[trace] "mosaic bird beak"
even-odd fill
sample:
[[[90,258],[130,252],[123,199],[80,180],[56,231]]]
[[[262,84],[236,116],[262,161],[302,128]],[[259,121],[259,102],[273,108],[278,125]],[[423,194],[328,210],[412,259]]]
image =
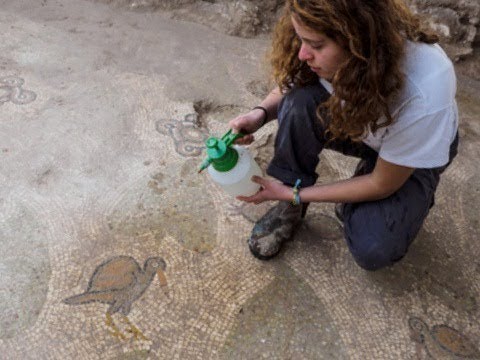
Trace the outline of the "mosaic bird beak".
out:
[[[162,287],[167,285],[167,280],[164,273],[162,269],[158,269],[157,272],[157,274],[160,284]]]

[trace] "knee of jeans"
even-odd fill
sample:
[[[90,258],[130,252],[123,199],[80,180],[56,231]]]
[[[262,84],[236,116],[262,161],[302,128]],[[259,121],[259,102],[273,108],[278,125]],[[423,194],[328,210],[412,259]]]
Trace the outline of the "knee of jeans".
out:
[[[359,266],[365,270],[372,271],[378,270],[389,266],[400,259],[404,255],[400,256],[396,255],[396,251],[377,243],[373,243],[369,240],[359,242],[360,246],[350,246],[351,253],[355,261]],[[350,245],[352,242],[349,238]]]

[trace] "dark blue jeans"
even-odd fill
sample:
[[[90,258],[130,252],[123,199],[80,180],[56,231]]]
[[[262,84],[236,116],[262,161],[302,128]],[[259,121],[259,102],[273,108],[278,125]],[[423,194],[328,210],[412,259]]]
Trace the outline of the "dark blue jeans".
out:
[[[388,266],[403,258],[420,229],[434,202],[434,195],[441,175],[456,155],[458,144],[458,134],[450,149],[450,158],[448,164],[440,168],[424,169],[416,169],[402,187],[391,196],[375,201],[348,203],[343,206],[344,229],[346,242],[356,262],[364,269],[375,270]],[[278,114],[279,127],[275,142],[274,156],[267,170],[268,174],[291,186],[295,183],[296,179],[302,179],[302,187],[314,185],[318,177],[315,171],[319,161],[319,154],[325,147],[361,159],[353,176],[372,173],[378,156],[377,152],[362,143],[357,143],[350,141],[328,141],[325,131],[325,126],[317,119],[316,110],[318,105],[328,99],[330,95],[320,83],[292,90],[286,94],[279,105]]]

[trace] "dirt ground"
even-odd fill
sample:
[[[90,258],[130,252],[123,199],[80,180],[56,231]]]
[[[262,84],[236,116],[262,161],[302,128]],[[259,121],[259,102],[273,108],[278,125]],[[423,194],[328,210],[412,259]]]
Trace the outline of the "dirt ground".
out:
[[[261,61],[269,42],[266,34],[240,38],[173,15],[167,11],[140,11],[101,2],[62,0],[0,0],[0,198],[0,357],[7,359],[462,359],[480,359],[480,251],[479,234],[480,82],[468,74],[478,68],[478,63],[458,64],[458,101],[461,120],[459,155],[443,176],[430,214],[406,257],[392,268],[371,273],[358,268],[348,252],[339,222],[334,217],[332,204],[314,204],[297,234],[276,259],[265,263],[252,258],[245,244],[253,223],[270,204],[254,207],[231,199],[196,170],[203,157],[203,141],[210,135],[224,134],[228,120],[258,103],[267,89]],[[326,150],[321,156],[320,181],[349,177],[356,161]],[[271,154],[276,124],[263,127],[251,149],[264,170]]]

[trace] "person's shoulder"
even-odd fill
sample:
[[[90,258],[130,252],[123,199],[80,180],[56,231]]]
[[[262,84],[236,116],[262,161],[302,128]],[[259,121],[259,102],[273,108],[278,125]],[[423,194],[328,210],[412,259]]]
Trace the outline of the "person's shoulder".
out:
[[[455,80],[454,78],[454,68],[453,64],[439,44],[429,44],[417,42],[407,41],[405,51],[405,60],[403,66],[404,73],[408,79],[420,84],[424,82],[434,81],[439,79],[446,80],[444,76],[449,75],[453,76],[450,80]]]
[[[405,47],[405,51],[407,59],[413,59],[416,61],[421,60],[433,61],[450,65],[452,64],[446,53],[438,43],[429,44],[421,42],[417,42],[406,40]]]
[[[454,101],[456,89],[456,78],[453,64],[441,47],[437,44],[429,44],[407,41],[405,55],[406,53],[403,69],[406,81],[404,91],[417,98],[426,104],[428,104],[429,112],[436,111],[443,107],[446,107]]]

